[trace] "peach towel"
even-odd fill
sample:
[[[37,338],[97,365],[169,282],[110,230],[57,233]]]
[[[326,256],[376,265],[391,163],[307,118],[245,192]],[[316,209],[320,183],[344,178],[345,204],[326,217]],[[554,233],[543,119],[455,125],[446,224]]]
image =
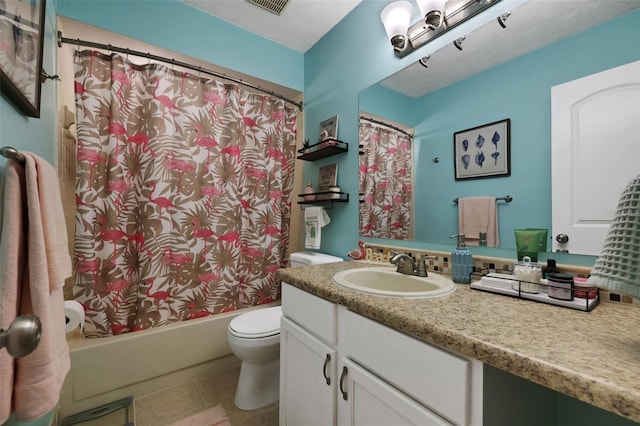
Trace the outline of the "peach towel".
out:
[[[29,355],[13,360],[5,350],[0,350],[0,423],[5,422],[13,410],[19,421],[31,421],[43,416],[57,406],[64,379],[70,367],[69,351],[65,335],[65,323],[63,290],[64,280],[72,274],[72,267],[67,244],[66,229],[56,171],[49,163],[34,154],[23,152],[25,159],[24,166],[15,161],[7,161],[5,168],[0,237],[0,327],[6,329],[16,316],[29,313],[37,315],[42,323],[42,337],[36,350]]]
[[[468,198],[461,198],[458,200],[459,232],[465,234],[467,245],[479,245],[479,236],[480,232],[486,232],[487,236],[487,247],[499,247],[498,223],[496,197],[470,197]]]

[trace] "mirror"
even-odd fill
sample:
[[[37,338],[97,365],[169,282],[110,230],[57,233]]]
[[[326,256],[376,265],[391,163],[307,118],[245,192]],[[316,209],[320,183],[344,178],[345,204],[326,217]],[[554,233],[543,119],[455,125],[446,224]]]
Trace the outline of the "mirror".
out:
[[[412,226],[416,241],[452,244],[449,236],[457,233],[457,198],[477,196],[513,197],[513,202],[498,201],[500,248],[515,249],[514,228],[547,228],[551,239],[551,87],[639,59],[637,36],[622,37],[617,25],[624,26],[629,35],[629,13],[640,7],[638,1],[602,2],[564,1],[544,2],[530,0],[513,10],[505,22],[506,28],[493,21],[468,34],[458,49],[452,43],[435,52],[428,52],[428,45],[423,49],[427,56],[377,84],[362,91],[359,97],[360,115],[368,114],[413,130],[414,208]],[[457,132],[506,119],[511,121],[511,175],[458,181],[454,179],[453,135]],[[630,178],[638,170],[629,171]],[[630,24],[637,25],[637,18]]]

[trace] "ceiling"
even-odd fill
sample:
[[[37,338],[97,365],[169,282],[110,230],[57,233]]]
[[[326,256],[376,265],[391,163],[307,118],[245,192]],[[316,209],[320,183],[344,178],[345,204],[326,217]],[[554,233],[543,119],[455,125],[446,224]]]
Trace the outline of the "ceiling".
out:
[[[385,80],[380,84],[411,97],[419,97],[506,61],[629,12],[640,7],[640,0],[526,0],[514,9],[506,22],[507,29],[502,29],[494,20],[468,34],[460,51],[450,44],[431,54],[426,68],[416,62]],[[247,0],[180,0],[185,3],[204,12],[303,54],[363,0],[291,0],[280,16],[265,10]]]
[[[450,44],[431,54],[427,64],[427,68],[416,62],[381,82],[382,85],[410,97],[419,97],[506,61],[629,12],[640,7],[640,0],[619,0],[613,1],[591,0],[530,0],[511,11],[511,15],[506,21],[506,29],[502,29],[495,19],[467,35],[460,51]]]
[[[363,0],[291,0],[279,16],[266,10],[246,0],[180,0],[185,3],[218,18],[301,53],[305,52],[327,33],[353,9]]]

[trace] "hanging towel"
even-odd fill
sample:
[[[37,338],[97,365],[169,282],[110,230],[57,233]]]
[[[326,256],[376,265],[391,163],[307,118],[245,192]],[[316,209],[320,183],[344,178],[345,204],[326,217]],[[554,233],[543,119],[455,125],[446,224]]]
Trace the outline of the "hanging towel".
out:
[[[5,330],[16,316],[29,313],[37,315],[42,323],[42,335],[39,345],[32,354],[13,360],[3,349],[0,354],[0,423],[4,422],[14,410],[17,419],[21,421],[32,421],[44,415],[57,406],[64,379],[70,367],[69,349],[66,340],[63,289],[65,279],[71,275],[72,267],[68,251],[65,222],[56,171],[49,163],[34,154],[23,152],[25,159],[24,166],[15,161],[10,161],[5,165],[2,224],[0,239],[0,312],[1,327]]]
[[[321,242],[321,228],[329,224],[331,219],[323,208],[318,206],[310,206],[305,209],[304,217],[305,227],[305,248],[310,249],[319,249]]]
[[[459,233],[465,234],[467,245],[479,245],[479,236],[480,232],[486,232],[487,236],[487,247],[499,247],[499,241],[497,207],[495,197],[471,197],[459,199],[458,203],[459,221]]]

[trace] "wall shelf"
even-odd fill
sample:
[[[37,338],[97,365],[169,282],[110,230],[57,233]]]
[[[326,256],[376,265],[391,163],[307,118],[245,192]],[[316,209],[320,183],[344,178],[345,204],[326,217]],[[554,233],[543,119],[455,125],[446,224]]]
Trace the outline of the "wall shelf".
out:
[[[296,158],[307,161],[314,161],[341,153],[348,152],[348,143],[336,139],[330,138],[304,148],[297,150],[301,154]]]
[[[324,192],[319,192],[303,194],[298,194],[298,197],[302,197],[312,195],[316,196],[315,200],[308,201],[303,198],[297,204],[304,205],[325,205],[332,204],[329,208],[333,208],[333,203],[347,203],[349,200],[349,194],[342,192],[338,192],[322,191]],[[338,198],[328,198],[332,196],[335,197],[338,194]]]

